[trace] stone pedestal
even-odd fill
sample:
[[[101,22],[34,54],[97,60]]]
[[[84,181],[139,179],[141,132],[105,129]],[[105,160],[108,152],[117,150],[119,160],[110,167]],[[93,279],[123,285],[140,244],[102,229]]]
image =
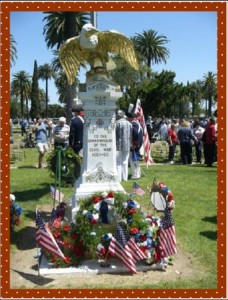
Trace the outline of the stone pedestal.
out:
[[[119,191],[124,192],[124,189],[118,180],[116,165],[116,150],[115,127],[115,118],[116,100],[123,95],[118,86],[99,81],[86,84],[86,91],[79,93],[79,98],[82,100],[85,116],[83,144],[83,162],[81,172],[81,176],[75,183],[75,192],[72,201],[72,220],[79,207],[78,203],[80,199],[88,197],[96,192],[109,191]]]

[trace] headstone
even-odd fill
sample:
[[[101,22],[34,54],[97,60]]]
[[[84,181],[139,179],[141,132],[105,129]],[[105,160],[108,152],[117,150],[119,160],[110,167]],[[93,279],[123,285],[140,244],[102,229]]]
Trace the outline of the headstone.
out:
[[[86,86],[86,91],[78,94],[83,104],[85,116],[83,143],[83,162],[81,170],[81,176],[75,183],[75,191],[72,200],[72,221],[79,207],[80,200],[89,196],[96,192],[111,191],[117,191],[124,192],[124,189],[119,181],[116,166],[116,150],[115,127],[115,122],[116,100],[122,96],[119,86],[104,80],[100,81],[87,81]]]

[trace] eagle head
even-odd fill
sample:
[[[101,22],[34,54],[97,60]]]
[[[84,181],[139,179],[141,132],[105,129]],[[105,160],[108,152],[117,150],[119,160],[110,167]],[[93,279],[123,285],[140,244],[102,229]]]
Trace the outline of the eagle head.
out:
[[[80,43],[81,47],[88,49],[92,49],[96,47],[98,43],[98,38],[97,33],[99,32],[92,24],[88,23],[83,26],[80,35]]]

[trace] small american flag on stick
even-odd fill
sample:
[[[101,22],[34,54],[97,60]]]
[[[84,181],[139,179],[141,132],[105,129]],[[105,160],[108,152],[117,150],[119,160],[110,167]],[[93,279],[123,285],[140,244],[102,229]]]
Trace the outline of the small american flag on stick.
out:
[[[133,184],[133,189],[135,194],[137,194],[141,196],[144,196],[145,195],[145,191],[141,188],[139,186],[135,181]]]
[[[167,257],[177,253],[176,242],[175,230],[174,221],[172,215],[172,214],[169,208],[166,208],[164,213],[164,217],[162,219],[162,225],[160,233],[159,242],[160,246],[163,248],[164,254]]]
[[[144,154],[144,159],[147,165],[147,166],[152,165],[153,161],[152,157],[151,156],[151,149],[150,142],[148,134],[147,129],[143,112],[140,99],[137,99],[135,110],[135,115],[136,113],[139,117],[139,121],[143,129],[143,136]]]
[[[36,235],[36,241],[38,245],[47,251],[59,257],[64,260],[66,259],[64,255],[56,242],[49,228],[45,224],[45,223],[38,210],[36,210],[36,224],[37,228]]]
[[[118,225],[114,235],[111,240],[109,247],[109,252],[119,258],[122,262],[132,273],[136,273],[136,268],[135,264],[140,260],[144,259],[147,257],[145,253],[141,250],[135,242],[129,235],[123,227],[119,224]]]
[[[61,191],[60,193],[59,190],[54,188],[51,184],[50,186],[50,197],[55,200],[59,200],[57,201],[62,202],[64,195]]]

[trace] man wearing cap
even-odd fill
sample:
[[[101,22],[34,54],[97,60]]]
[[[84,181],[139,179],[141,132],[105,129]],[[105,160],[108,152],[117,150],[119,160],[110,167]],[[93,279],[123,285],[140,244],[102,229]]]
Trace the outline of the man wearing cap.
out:
[[[116,139],[117,161],[117,171],[119,179],[119,181],[127,181],[128,179],[128,163],[130,152],[131,142],[132,128],[132,124],[127,120],[125,115],[123,111],[118,109],[116,117]]]
[[[61,146],[65,150],[69,143],[69,135],[70,129],[69,125],[66,124],[66,118],[64,117],[60,117],[59,119],[59,123],[54,127],[53,131],[54,143],[54,147]]]
[[[74,151],[74,152],[78,154],[82,152],[81,151],[83,147],[83,134],[84,120],[82,116],[83,114],[83,109],[81,105],[78,105],[72,108],[73,117],[71,121],[70,128],[69,145]]]

